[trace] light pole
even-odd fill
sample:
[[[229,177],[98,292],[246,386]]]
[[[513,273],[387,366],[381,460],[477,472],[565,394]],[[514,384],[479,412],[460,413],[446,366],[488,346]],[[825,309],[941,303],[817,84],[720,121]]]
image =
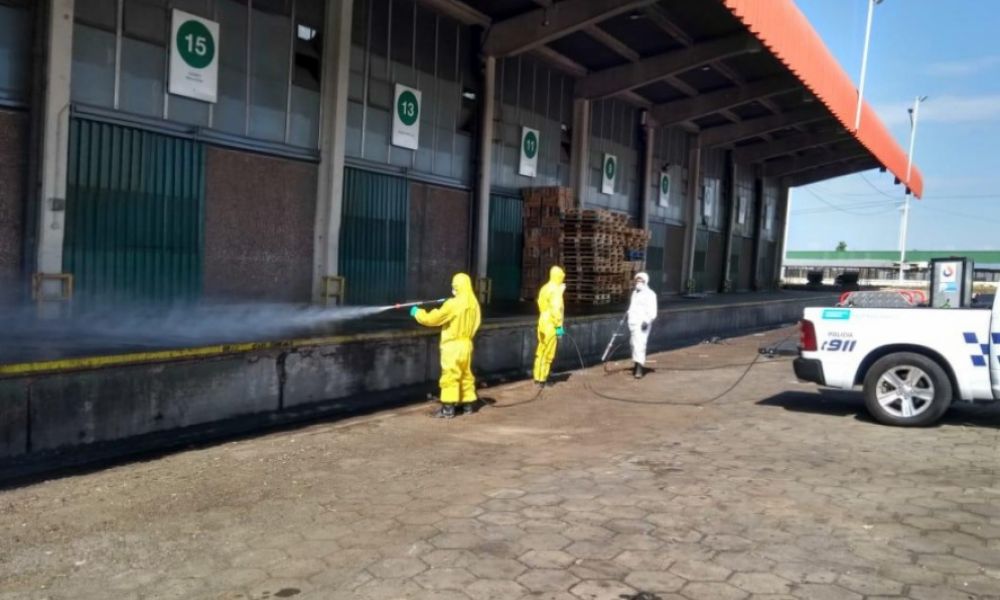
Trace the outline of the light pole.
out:
[[[869,0],[866,30],[859,84],[858,99],[854,129],[855,133],[859,130],[863,103],[863,98],[871,36],[874,8],[876,4],[880,4],[885,0]]]
[[[900,258],[899,279],[900,283],[904,281],[904,267],[906,248],[910,193],[909,187],[912,167],[920,104],[929,98],[926,96],[920,96],[915,99],[913,108],[908,109],[911,125],[910,141],[905,185],[907,186],[904,201],[900,234]]]

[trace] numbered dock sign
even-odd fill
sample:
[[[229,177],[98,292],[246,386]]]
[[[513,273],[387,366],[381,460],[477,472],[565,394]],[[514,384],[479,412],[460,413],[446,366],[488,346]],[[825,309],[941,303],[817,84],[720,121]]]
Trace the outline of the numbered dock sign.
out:
[[[659,191],[659,205],[662,207],[668,207],[670,202],[671,180],[669,173],[665,171],[660,172]]]
[[[178,10],[172,10],[172,29],[170,63],[169,93],[212,103],[217,102],[218,74],[219,25],[215,22]]]
[[[618,160],[615,155],[605,154],[603,159],[602,178],[602,193],[608,195],[613,195],[615,190],[615,182],[617,175],[618,167]]]
[[[395,94],[393,124],[391,143],[395,146],[415,150],[419,148],[419,139],[421,100],[421,91],[396,83],[395,88]]]
[[[521,146],[519,172],[520,175],[528,177],[536,177],[539,147],[540,140],[539,135],[539,131],[526,127],[522,127]]]

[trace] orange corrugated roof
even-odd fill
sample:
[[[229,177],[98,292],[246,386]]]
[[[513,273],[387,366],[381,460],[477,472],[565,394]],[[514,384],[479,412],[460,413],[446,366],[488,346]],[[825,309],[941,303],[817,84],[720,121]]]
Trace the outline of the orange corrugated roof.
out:
[[[853,130],[857,104],[857,91],[852,81],[827,48],[817,33],[792,0],[722,0],[727,8],[814,94],[849,131]],[[915,196],[921,197],[923,192],[923,178],[916,166],[912,168],[910,181],[906,180],[907,154],[897,143],[871,107],[864,102],[859,131],[853,135],[887,169],[908,187]]]

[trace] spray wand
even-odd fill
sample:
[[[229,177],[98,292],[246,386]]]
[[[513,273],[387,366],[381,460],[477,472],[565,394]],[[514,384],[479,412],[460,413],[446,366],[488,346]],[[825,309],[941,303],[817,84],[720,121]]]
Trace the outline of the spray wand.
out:
[[[626,322],[628,315],[626,313],[619,322],[606,347],[602,356],[601,361],[603,363],[607,362],[607,360],[614,347],[616,339],[624,335],[621,331],[623,326]]]
[[[445,302],[448,298],[439,298],[441,299],[414,301],[415,302],[398,303],[387,308],[395,309],[399,309],[430,304],[439,304]]]

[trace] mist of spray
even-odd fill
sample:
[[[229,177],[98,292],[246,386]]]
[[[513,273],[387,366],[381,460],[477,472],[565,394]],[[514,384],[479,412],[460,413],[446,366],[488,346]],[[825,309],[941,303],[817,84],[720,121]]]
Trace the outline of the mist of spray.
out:
[[[126,349],[216,344],[249,341],[262,341],[341,332],[347,323],[389,311],[402,305],[344,307],[320,307],[294,304],[246,303],[240,304],[206,304],[153,307],[142,305],[105,305],[89,310],[77,310],[72,315],[57,319],[39,319],[34,306],[0,310],[0,346],[7,358],[20,347],[28,354],[67,354],[90,349]],[[372,328],[391,326],[373,323],[356,326]]]

